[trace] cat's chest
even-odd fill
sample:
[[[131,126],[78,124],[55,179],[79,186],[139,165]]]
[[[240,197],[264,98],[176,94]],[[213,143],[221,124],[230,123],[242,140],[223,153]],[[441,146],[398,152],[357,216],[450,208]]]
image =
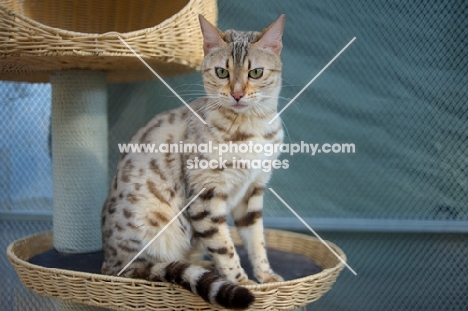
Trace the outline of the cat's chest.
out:
[[[260,161],[277,159],[280,153],[279,146],[283,139],[283,132],[281,126],[276,125],[264,127],[247,125],[243,127],[238,127],[227,132],[217,129],[206,130],[204,137],[206,140],[209,136],[209,142],[212,148],[210,149],[211,156],[218,156],[228,160],[247,160],[251,161],[256,160]]]
[[[212,156],[218,156],[224,160],[231,161],[239,160],[250,161],[260,161],[276,159],[280,153],[277,147],[275,152],[274,144],[259,137],[254,137],[246,141],[240,141],[232,142],[234,141],[212,142]]]

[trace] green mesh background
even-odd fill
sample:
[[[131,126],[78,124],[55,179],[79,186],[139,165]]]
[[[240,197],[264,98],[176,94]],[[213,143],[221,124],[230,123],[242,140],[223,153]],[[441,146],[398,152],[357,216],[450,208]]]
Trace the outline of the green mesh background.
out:
[[[291,164],[289,169],[276,171],[269,185],[325,239],[331,240],[344,250],[357,276],[344,269],[332,290],[320,300],[308,306],[306,310],[467,310],[468,266],[468,51],[468,3],[464,1],[262,1],[219,1],[219,25],[221,29],[234,28],[249,30],[264,28],[281,13],[286,13],[283,55],[283,88],[280,101],[280,109],[354,37],[356,41],[281,115],[286,131],[286,143],[355,143],[355,154],[282,155]],[[49,142],[50,112],[50,85],[0,82],[0,244],[3,250],[13,240],[28,234],[51,228],[52,194]],[[127,142],[134,132],[158,112],[180,106],[180,102],[157,80],[132,84],[109,85],[109,167],[112,175],[119,157],[117,143]],[[54,308],[52,301],[29,293],[19,282],[4,253],[0,257],[0,270],[8,279],[0,285],[1,310],[50,310]],[[265,202],[266,225],[298,231],[306,228],[269,192]],[[200,73],[166,79],[187,100],[197,97],[202,88]]]

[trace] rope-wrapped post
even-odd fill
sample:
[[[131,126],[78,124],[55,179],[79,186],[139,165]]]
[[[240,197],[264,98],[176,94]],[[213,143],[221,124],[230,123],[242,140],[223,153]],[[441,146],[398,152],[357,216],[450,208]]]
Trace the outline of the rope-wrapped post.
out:
[[[53,180],[53,202],[54,206],[53,217],[54,247],[59,251],[65,253],[83,253],[101,250],[102,246],[101,235],[100,212],[106,196],[108,187],[107,165],[108,161],[108,141],[106,77],[105,72],[78,70],[56,71],[51,74],[52,96],[52,146]]]

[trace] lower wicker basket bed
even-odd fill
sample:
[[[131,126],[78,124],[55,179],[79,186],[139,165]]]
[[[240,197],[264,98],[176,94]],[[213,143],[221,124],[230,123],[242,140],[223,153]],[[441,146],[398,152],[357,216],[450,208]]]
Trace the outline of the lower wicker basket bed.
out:
[[[191,293],[174,284],[118,277],[53,268],[47,268],[29,263],[28,260],[35,256],[53,248],[53,236],[51,231],[30,236],[13,242],[7,249],[7,255],[24,285],[40,295],[57,298],[65,301],[74,302],[120,310],[219,310]],[[267,229],[264,234],[269,248],[296,254],[301,254],[311,259],[321,267],[321,272],[304,277],[282,282],[246,286],[255,294],[256,300],[250,310],[293,310],[316,300],[330,290],[337,277],[345,265],[337,258],[317,239],[303,234]],[[332,243],[327,242],[345,261],[346,257],[342,250]],[[241,243],[237,232],[233,230],[232,234],[235,244]]]

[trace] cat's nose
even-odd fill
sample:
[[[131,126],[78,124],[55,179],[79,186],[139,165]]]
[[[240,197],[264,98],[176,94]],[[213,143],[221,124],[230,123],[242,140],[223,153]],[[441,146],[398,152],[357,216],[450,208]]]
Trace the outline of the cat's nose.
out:
[[[244,93],[242,92],[234,91],[236,92],[232,92],[231,95],[236,101],[239,101],[244,95]]]

